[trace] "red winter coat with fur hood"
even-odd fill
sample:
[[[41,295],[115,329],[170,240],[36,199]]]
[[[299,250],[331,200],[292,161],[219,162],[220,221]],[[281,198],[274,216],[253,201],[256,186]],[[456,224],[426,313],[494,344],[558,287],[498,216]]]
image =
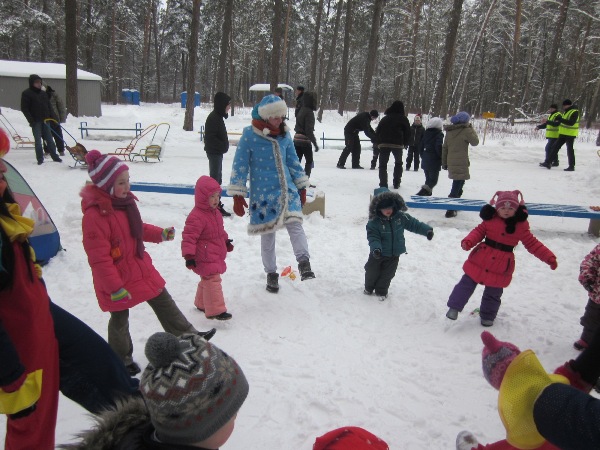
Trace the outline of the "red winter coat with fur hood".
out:
[[[227,254],[227,248],[226,243],[228,236],[225,230],[222,215],[218,209],[209,207],[209,197],[216,192],[221,192],[221,187],[217,181],[208,176],[203,176],[198,179],[195,189],[195,205],[186,220],[182,236],[182,256],[186,259],[195,259],[197,265],[192,270],[200,276],[207,276],[215,274],[223,274],[226,270],[225,258]]]
[[[471,246],[475,245],[463,267],[464,272],[476,282],[491,287],[505,288],[510,284],[515,267],[515,257],[513,251],[504,251],[493,247],[482,241],[486,238],[513,248],[521,241],[529,252],[548,265],[555,255],[531,233],[525,209],[521,206],[519,210],[525,211],[521,221],[516,220],[514,233],[507,233],[507,222],[496,214],[494,208],[490,206],[494,211],[493,216],[489,220],[485,220],[468,234],[462,242],[469,241]]]
[[[92,272],[94,286],[101,311],[121,311],[156,297],[161,293],[165,286],[165,281],[154,267],[150,256],[144,251],[143,258],[136,257],[136,241],[132,236],[126,211],[113,209],[110,195],[93,185],[88,185],[81,190],[83,218],[82,223],[83,243]],[[143,241],[157,243],[162,242],[162,228],[143,223]],[[111,294],[122,288],[124,288],[130,293],[132,298],[115,302],[111,301]]]

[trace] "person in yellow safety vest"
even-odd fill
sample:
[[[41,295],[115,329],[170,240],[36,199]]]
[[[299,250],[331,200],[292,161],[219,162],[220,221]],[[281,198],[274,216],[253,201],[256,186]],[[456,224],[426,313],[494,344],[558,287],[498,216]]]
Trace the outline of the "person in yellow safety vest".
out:
[[[551,153],[541,165],[551,170],[553,159],[557,156],[562,145],[566,143],[568,160],[568,166],[565,171],[575,171],[575,162],[574,141],[578,134],[580,116],[579,111],[570,99],[565,99],[562,105],[564,111],[560,119],[559,132],[559,136],[555,143]]]
[[[562,117],[562,113],[558,109],[558,105],[554,103],[549,106],[548,112],[549,116],[547,118],[543,118],[541,124],[535,127],[538,129],[545,129],[546,131],[545,136],[547,140],[545,148],[545,160],[547,159],[555,143],[559,136],[560,117]],[[558,153],[555,158],[551,162],[552,166],[555,167],[559,166]]]

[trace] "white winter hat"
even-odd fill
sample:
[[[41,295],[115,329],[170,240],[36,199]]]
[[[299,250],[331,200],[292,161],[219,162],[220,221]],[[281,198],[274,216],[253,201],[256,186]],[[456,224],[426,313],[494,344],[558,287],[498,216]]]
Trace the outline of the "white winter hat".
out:
[[[443,126],[443,121],[441,118],[437,117],[432,117],[427,123],[427,127],[425,128],[434,128],[439,129],[441,130]]]

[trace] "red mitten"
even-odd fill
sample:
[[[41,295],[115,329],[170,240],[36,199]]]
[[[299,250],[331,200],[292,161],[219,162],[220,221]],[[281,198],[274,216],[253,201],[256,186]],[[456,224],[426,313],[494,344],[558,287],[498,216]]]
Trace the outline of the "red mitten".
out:
[[[306,189],[300,189],[299,192],[301,202],[301,206],[304,206],[306,202]]]
[[[245,215],[245,209],[243,208],[248,208],[248,206],[244,197],[237,195],[236,194],[233,198],[234,202],[234,206],[233,208],[234,212],[237,216],[242,217]]]
[[[471,242],[470,241],[465,239],[461,242],[461,246],[463,250],[468,251],[473,247]]]
[[[571,386],[575,388],[584,392],[588,393],[593,389],[593,385],[583,380],[581,376],[578,372],[574,371],[571,365],[572,360],[567,362],[563,365],[558,367],[554,372],[555,373],[563,376],[568,379]]]
[[[547,261],[547,264],[550,266],[551,270],[556,270],[558,263],[557,265],[557,260],[555,256],[551,256]]]
[[[234,247],[232,243],[233,240],[232,239],[228,239],[227,238],[226,243],[227,252],[232,252],[234,249]]]

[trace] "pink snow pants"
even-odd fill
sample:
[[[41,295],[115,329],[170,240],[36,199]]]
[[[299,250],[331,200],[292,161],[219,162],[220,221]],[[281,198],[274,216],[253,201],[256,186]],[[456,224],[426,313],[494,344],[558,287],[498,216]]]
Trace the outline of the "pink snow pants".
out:
[[[225,305],[221,282],[222,282],[220,274],[213,274],[213,275],[202,277],[198,285],[194,303],[198,309],[204,310],[206,318],[209,318],[220,314],[227,311],[226,305]]]

